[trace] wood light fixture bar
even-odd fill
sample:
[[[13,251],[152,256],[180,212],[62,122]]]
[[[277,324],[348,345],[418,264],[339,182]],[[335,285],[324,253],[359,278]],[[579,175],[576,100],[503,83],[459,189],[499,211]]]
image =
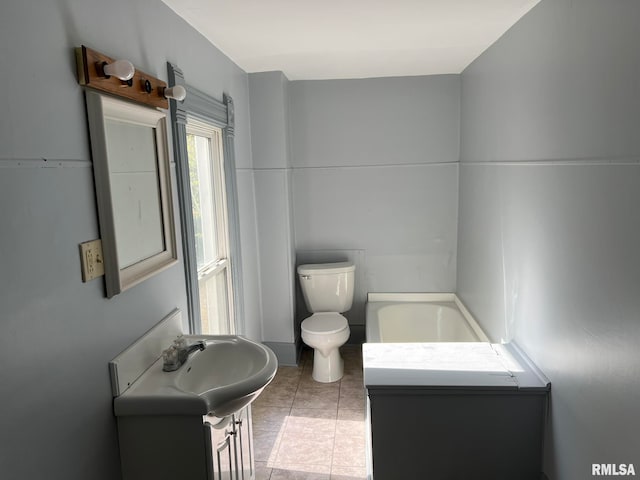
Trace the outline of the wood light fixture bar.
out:
[[[129,99],[143,104],[168,110],[169,102],[164,96],[164,91],[167,87],[166,82],[145,73],[136,68],[133,77],[129,80],[121,80],[114,76],[105,75],[104,66],[114,63],[114,59],[82,45],[76,49],[76,55],[78,74],[78,80],[81,85]]]

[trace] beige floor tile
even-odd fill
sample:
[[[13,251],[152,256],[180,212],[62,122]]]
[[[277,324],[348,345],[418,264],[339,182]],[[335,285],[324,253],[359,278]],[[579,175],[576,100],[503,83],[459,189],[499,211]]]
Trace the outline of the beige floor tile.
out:
[[[306,435],[311,438],[315,435],[334,435],[336,427],[336,415],[337,413],[335,409],[326,410],[318,409],[297,409],[295,408],[291,410],[285,430],[285,434],[290,433],[294,433]]]
[[[364,385],[359,383],[360,381],[359,379],[352,377],[342,382],[340,386],[341,393],[355,393],[364,395],[365,391]]]
[[[339,480],[358,480],[366,478],[364,443],[365,428],[364,401],[365,392],[362,377],[362,356],[360,347],[347,345],[341,350],[345,363],[345,373],[341,381],[330,383],[315,382],[311,376],[313,365],[313,349],[304,349],[299,367],[279,367],[275,378],[253,404],[254,446],[256,462],[256,480],[284,480],[288,479],[307,480],[327,480],[331,478]]]
[[[330,480],[330,467],[319,465],[300,465],[292,464],[290,465],[284,465],[279,468],[273,468],[270,480]]]
[[[345,369],[341,380],[345,380],[349,383],[353,383],[363,388],[364,388],[363,374],[362,367],[360,366],[353,369]]]
[[[356,388],[352,389],[345,388],[341,388],[339,398],[339,409],[364,410],[365,406],[365,397],[364,390]]]
[[[262,406],[292,407],[292,405],[298,388],[297,383],[293,385],[269,385],[260,395],[255,401],[254,404]]]
[[[359,392],[364,396],[366,391],[362,382],[362,379],[358,380],[350,380],[342,381],[339,389],[343,392]]]
[[[362,366],[363,361],[362,352],[359,350],[347,350],[342,352],[341,351],[342,356],[345,361],[345,367],[350,368],[356,366]]]
[[[339,390],[340,386],[340,382],[339,381],[327,383],[322,382],[318,382],[311,377],[312,376],[306,377],[302,376],[298,384],[298,390],[319,389],[323,389],[329,391],[335,390]]]
[[[340,382],[341,388],[350,389],[360,389],[364,391],[364,381],[362,376],[353,374],[345,373]]]
[[[359,421],[363,423],[366,419],[366,412],[362,409],[340,409],[337,414],[337,419],[342,420]]]
[[[255,428],[266,430],[279,430],[283,429],[290,414],[290,407],[281,407],[267,406],[260,404],[253,403],[252,408],[252,423]]]
[[[272,469],[268,467],[266,462],[261,462],[255,461],[255,480],[269,480],[271,476]]]
[[[320,435],[316,434],[311,437],[306,434],[299,434],[294,432],[284,434],[280,443],[278,451],[273,467],[280,468],[284,465],[300,464],[303,465],[316,465],[331,466],[334,441],[334,435]]]
[[[330,382],[319,382],[313,379],[310,373],[309,375],[303,375],[300,379],[299,384],[299,388],[303,388],[303,389],[316,387],[339,388],[340,386],[340,381]]]
[[[305,383],[312,382],[316,382],[315,381],[312,376],[313,369],[312,364],[308,364],[310,365],[305,366],[302,374],[300,378],[300,383],[304,384]]]
[[[331,480],[367,480],[366,468],[364,467],[333,466],[331,470]]]
[[[347,365],[346,363],[344,371],[343,379],[347,378],[347,379],[351,378],[362,379],[363,377],[363,369],[362,365],[355,366],[351,367],[350,368],[348,363]]]
[[[334,466],[350,466],[365,467],[365,441],[364,436],[357,435],[359,436],[336,436],[334,446],[332,464]]]
[[[339,396],[339,388],[331,384],[326,385],[316,386],[310,386],[306,388],[299,388],[293,402],[293,408],[311,408],[326,409],[337,408]]]
[[[360,348],[355,348],[348,346],[349,347],[344,347],[340,349],[341,356],[345,359],[345,366],[356,365],[362,365],[362,352]]]
[[[271,382],[267,387],[267,389],[277,385],[282,387],[282,385],[296,387],[302,374],[302,370],[301,369],[299,374],[290,373],[292,374],[285,373],[281,374],[277,373]],[[282,366],[278,368],[283,368]]]
[[[344,368],[345,372],[352,372],[354,373],[362,370],[362,361],[358,360],[351,359],[347,357],[343,357],[344,361]]]
[[[302,366],[280,366],[277,371],[276,376],[274,380],[277,380],[283,378],[297,378],[301,376],[303,370]]]
[[[338,412],[336,426],[336,436],[365,436],[365,415],[364,410],[343,409],[339,409]]]
[[[270,463],[275,461],[279,446],[280,445],[283,432],[272,430],[264,430],[253,427],[254,453],[254,458],[256,462],[266,462]]]

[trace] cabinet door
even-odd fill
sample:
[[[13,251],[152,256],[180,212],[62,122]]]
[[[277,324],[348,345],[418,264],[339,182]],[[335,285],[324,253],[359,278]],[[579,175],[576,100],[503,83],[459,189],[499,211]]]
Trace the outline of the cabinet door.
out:
[[[236,435],[233,429],[234,425],[229,422],[223,422],[220,424],[213,425],[209,422],[205,422],[205,427],[209,429],[211,442],[210,447],[212,468],[210,477],[214,480],[239,480],[237,473],[236,452],[237,448],[235,439]]]
[[[237,456],[239,471],[239,479],[246,480],[251,480],[254,475],[254,465],[252,435],[251,407],[247,406],[246,408],[238,412],[234,417],[234,422],[237,435],[238,454]]]

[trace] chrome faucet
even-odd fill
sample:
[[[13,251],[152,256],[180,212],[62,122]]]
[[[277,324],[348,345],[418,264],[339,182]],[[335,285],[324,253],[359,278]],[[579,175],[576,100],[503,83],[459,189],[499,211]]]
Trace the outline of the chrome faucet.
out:
[[[196,351],[203,351],[206,347],[206,343],[203,341],[198,341],[188,346],[185,338],[180,337],[174,341],[173,345],[163,351],[163,371],[170,372],[175,371],[181,367],[192,353]]]

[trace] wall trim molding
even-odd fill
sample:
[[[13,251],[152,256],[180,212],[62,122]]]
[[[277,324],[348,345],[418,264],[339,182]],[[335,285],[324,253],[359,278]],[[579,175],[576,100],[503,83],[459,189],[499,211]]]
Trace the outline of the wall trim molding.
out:
[[[446,161],[442,162],[407,163],[393,164],[373,164],[351,165],[340,165],[318,166],[294,166],[288,167],[288,169],[295,170],[339,170],[381,168],[399,168],[422,167],[431,167],[442,166],[459,165],[460,162],[456,161]],[[264,168],[262,169],[253,169],[256,170],[271,170],[268,168]]]
[[[0,168],[92,168],[93,164],[89,159],[51,159],[40,157],[42,158],[0,158]]]
[[[617,157],[605,158],[595,157],[556,159],[527,160],[519,161],[477,161],[461,161],[458,165],[465,166],[562,166],[600,166],[604,165],[609,166],[636,166],[640,164],[640,156],[638,157]]]
[[[425,167],[440,166],[459,165],[461,162],[431,162],[427,163],[413,163],[393,164],[377,165],[373,164],[367,165],[347,165],[325,166],[298,166],[276,167],[257,167],[259,168],[241,167],[237,168],[237,170],[247,170],[257,172],[273,171],[320,170],[343,170],[348,169],[352,170],[356,169],[383,168]]]

